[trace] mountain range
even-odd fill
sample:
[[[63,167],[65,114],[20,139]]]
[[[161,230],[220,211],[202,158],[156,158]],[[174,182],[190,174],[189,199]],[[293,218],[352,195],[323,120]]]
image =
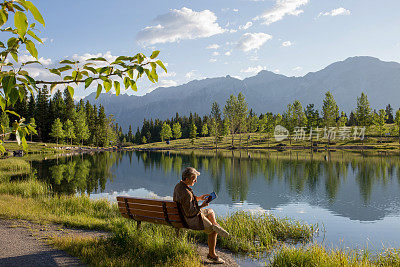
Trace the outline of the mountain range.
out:
[[[336,62],[317,72],[311,72],[301,77],[289,77],[264,70],[254,76],[240,80],[230,76],[191,81],[183,85],[168,87],[160,87],[143,96],[101,94],[96,101],[95,96],[97,94],[93,93],[84,98],[93,104],[103,104],[108,115],[112,113],[125,132],[130,125],[134,126],[133,130],[142,125],[143,119],[153,119],[158,118],[163,120],[175,116],[176,112],[188,116],[190,112],[201,115],[210,114],[211,104],[215,101],[219,103],[222,110],[228,97],[232,94],[243,93],[250,108],[258,114],[267,112],[280,113],[286,109],[287,105],[295,100],[299,100],[305,109],[307,104],[313,103],[317,109],[321,109],[324,96],[328,90],[332,93],[340,109],[348,113],[356,108],[356,100],[362,92],[366,93],[372,109],[384,109],[388,103],[395,109],[399,108],[400,90],[400,64],[396,62],[385,62],[373,57],[359,56],[347,58],[343,61]]]

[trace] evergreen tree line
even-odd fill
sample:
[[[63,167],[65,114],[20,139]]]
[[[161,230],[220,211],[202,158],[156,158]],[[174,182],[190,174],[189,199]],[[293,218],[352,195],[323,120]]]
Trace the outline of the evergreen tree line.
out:
[[[75,104],[67,88],[62,92],[58,89],[51,98],[48,88],[45,86],[39,89],[36,95],[31,94],[18,101],[13,107],[13,111],[26,119],[26,123],[28,123],[36,128],[37,134],[33,134],[28,138],[32,141],[51,142],[51,141],[62,142],[69,144],[74,144],[102,146],[106,146],[113,144],[117,141],[117,134],[115,130],[114,121],[111,116],[107,117],[103,106],[92,105],[86,100],[86,104],[82,99],[79,103]],[[0,122],[3,132],[9,132],[12,123],[18,118],[14,115],[9,113],[2,113],[0,116]]]
[[[368,127],[374,125],[381,136],[388,133],[386,125],[395,123],[396,132],[390,133],[396,135],[400,133],[400,109],[395,112],[389,103],[385,109],[373,110],[371,108],[366,93],[362,93],[356,100],[356,107],[347,115],[344,111],[340,111],[332,94],[328,91],[325,95],[322,105],[322,110],[316,109],[314,104],[309,104],[304,108],[300,101],[296,100],[292,103],[288,104],[286,110],[281,114],[274,114],[270,112],[264,113],[258,115],[251,109],[249,110],[243,94],[239,93],[237,97],[232,95],[228,98],[222,111],[218,103],[214,102],[212,105],[210,114],[202,117],[195,113],[190,113],[189,117],[180,115],[176,113],[175,117],[163,121],[158,119],[152,120],[144,119],[142,127],[138,128],[134,136],[130,125],[128,134],[122,137],[128,142],[140,144],[163,141],[172,139],[189,138],[193,141],[196,137],[205,136],[213,136],[215,139],[215,145],[224,136],[231,134],[232,144],[235,136],[239,134],[239,142],[241,146],[243,133],[260,133],[273,134],[276,125],[282,125],[292,133],[298,127],[303,127],[307,130],[321,128],[352,126]]]

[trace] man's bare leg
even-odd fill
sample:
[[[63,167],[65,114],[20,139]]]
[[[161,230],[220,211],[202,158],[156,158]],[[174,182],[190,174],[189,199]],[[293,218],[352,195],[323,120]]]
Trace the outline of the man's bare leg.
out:
[[[208,215],[207,213],[207,216],[206,216],[213,225],[218,225],[218,223],[216,221],[215,214],[213,210],[211,208]]]
[[[208,235],[208,239],[209,255],[212,257],[217,257],[216,253],[215,252],[216,245],[217,239],[217,233],[214,232]]]

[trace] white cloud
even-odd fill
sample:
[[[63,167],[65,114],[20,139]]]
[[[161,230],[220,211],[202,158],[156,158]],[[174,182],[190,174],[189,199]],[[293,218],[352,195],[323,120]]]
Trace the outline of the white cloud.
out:
[[[220,46],[217,44],[211,44],[207,46],[206,49],[218,49]]]
[[[73,60],[83,62],[81,61],[85,61],[91,58],[99,57],[103,57],[104,58],[110,62],[114,62],[117,57],[117,56],[112,55],[110,51],[107,51],[107,52],[103,54],[104,53],[100,53],[94,54],[86,53],[82,55],[74,54],[72,57]]]
[[[172,80],[160,80],[160,82],[158,84],[159,87],[167,87],[176,86],[178,83],[176,81]]]
[[[229,32],[230,33],[236,33],[238,31],[234,29],[230,29]]]
[[[243,29],[245,30],[249,28],[253,25],[253,23],[249,21],[250,22],[248,22],[244,25],[240,25],[239,28],[240,30]]]
[[[171,72],[165,73],[164,71],[160,74],[159,75],[160,78],[174,77],[176,76],[176,72]]]
[[[217,22],[216,23],[217,18],[215,14],[209,10],[205,10],[197,12],[185,7],[184,7],[179,10],[173,9],[169,12],[165,14],[157,16],[154,21],[157,25],[153,26],[149,26],[140,31],[137,35],[137,41],[144,45],[152,45],[158,43],[175,42],[186,39],[193,39],[205,37],[208,37],[225,32],[225,29],[221,28]]]
[[[266,70],[266,67],[265,66],[261,66],[260,65],[253,67],[248,67],[247,69],[243,69],[239,72],[245,73],[256,74],[263,70]]]
[[[350,15],[351,13],[351,11],[346,9],[342,7],[336,9],[334,9],[328,12],[320,12],[318,16],[318,17],[323,16],[333,16],[346,15]]]
[[[46,59],[42,57],[38,59],[37,59],[30,55],[26,54],[19,56],[19,62],[24,63],[30,61],[38,61],[42,64],[46,66],[50,65],[52,64],[52,60],[49,58],[50,59]]]
[[[190,72],[186,73],[185,77],[189,79],[193,78],[195,75],[196,70],[191,70]]]
[[[219,54],[220,53],[216,51],[211,54],[214,56],[218,56]]]
[[[233,9],[233,12],[238,12],[240,10],[236,9]]]
[[[212,63],[217,62],[217,59],[213,58],[212,58],[208,61]]]
[[[238,42],[237,47],[238,48],[246,52],[253,50],[257,50],[265,43],[272,38],[272,36],[268,34],[262,33],[245,33]]]
[[[294,45],[290,42],[292,41],[286,41],[281,44],[283,45],[281,46],[286,47]]]
[[[275,73],[280,73],[280,70],[279,69],[275,69],[274,72]]]
[[[296,67],[291,70],[296,71],[301,71],[303,68],[299,66]]]
[[[258,56],[254,55],[253,55],[249,57],[249,60],[252,61],[259,61],[260,60]]]
[[[226,51],[224,55],[226,56],[230,56],[231,55],[231,51],[227,51],[227,53]]]
[[[289,15],[293,15],[297,16],[305,11],[302,10],[298,8],[304,5],[305,5],[310,1],[308,0],[276,0],[276,2],[274,6],[269,10],[265,12],[261,15],[256,17],[255,20],[264,20],[263,24],[269,25],[270,24],[278,21],[283,19],[284,16]]]

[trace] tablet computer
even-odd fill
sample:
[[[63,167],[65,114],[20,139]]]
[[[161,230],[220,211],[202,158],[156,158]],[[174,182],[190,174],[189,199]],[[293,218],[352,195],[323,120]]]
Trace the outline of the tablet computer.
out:
[[[211,192],[213,193],[210,193],[210,195],[206,201],[208,203],[215,199],[216,197],[217,199],[217,196],[215,192]]]

